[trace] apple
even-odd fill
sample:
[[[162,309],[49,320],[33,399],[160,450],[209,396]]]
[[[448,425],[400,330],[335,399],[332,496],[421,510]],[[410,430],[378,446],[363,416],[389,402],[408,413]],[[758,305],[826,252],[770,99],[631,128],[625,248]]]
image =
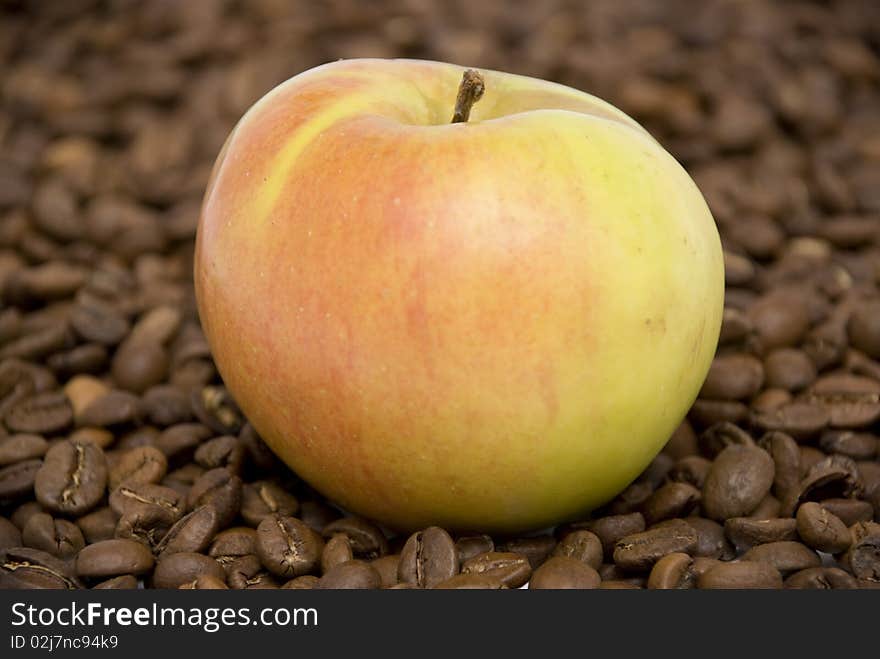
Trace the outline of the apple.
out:
[[[200,317],[221,376],[260,436],[298,475],[344,508],[402,530],[432,525],[510,533],[576,517],[611,499],[638,475],[662,447],[687,412],[706,375],[718,340],[723,304],[723,258],[718,233],[704,199],[684,169],[638,123],[601,99],[557,84],[494,71],[464,75],[463,67],[427,61],[362,59],[336,62],[297,75],[265,95],[241,118],[218,157],[203,203],[195,253],[195,283]]]

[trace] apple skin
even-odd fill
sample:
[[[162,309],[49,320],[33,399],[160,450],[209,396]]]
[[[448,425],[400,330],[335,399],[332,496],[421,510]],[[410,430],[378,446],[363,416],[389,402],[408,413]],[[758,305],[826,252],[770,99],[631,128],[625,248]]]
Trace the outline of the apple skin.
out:
[[[345,508],[403,531],[437,524],[449,528],[511,533],[574,518],[609,500],[635,478],[658,452],[689,409],[708,371],[720,330],[725,285],[719,236],[705,201],[684,169],[632,119],[595,97],[553,83],[485,70],[485,90],[468,123],[448,124],[463,67],[426,61],[365,59],[335,62],[300,74],[275,88],[245,113],[218,157],[202,207],[195,254],[195,285],[201,321],[226,385],[267,445],[306,481]]]

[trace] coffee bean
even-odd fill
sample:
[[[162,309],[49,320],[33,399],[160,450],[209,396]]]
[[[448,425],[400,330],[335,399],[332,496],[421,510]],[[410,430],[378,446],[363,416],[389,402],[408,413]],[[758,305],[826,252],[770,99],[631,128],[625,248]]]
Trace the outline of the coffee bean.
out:
[[[698,452],[697,437],[690,423],[685,419],[676,429],[664,447],[663,452],[671,457],[675,460],[680,460],[685,457],[693,455]]]
[[[649,570],[657,560],[668,553],[679,552],[690,553],[696,549],[698,538],[694,529],[685,522],[680,520],[671,520],[662,526],[624,537],[616,543],[613,554],[614,563],[623,570]]]
[[[542,565],[535,570],[529,581],[529,589],[593,589],[598,588],[601,580],[597,571],[582,561],[566,556],[553,556],[545,561]]]
[[[156,563],[152,578],[152,584],[154,588],[165,589],[176,589],[183,584],[195,581],[200,577],[209,576],[221,581],[225,581],[225,572],[217,561],[203,554],[188,552],[178,552],[162,556]]]
[[[77,429],[68,436],[69,440],[76,443],[92,444],[102,449],[107,449],[116,439],[112,432],[105,429],[85,427]],[[117,446],[118,449],[123,449],[121,441]]]
[[[353,554],[348,536],[341,534],[335,534],[325,543],[321,557],[321,570],[322,574],[327,572],[334,566],[354,559]]]
[[[786,390],[775,388],[769,388],[764,390],[753,399],[750,404],[753,414],[771,413],[792,402],[793,398],[792,394]]]
[[[257,528],[257,536],[256,549],[262,563],[271,573],[279,577],[290,578],[311,572],[318,566],[324,544],[320,536],[298,519],[291,517],[274,514],[262,521]]]
[[[216,511],[212,506],[208,505],[198,508],[184,516],[172,526],[156,546],[156,553],[161,556],[178,552],[188,552],[199,553],[207,549],[218,529],[218,516]]]
[[[149,518],[154,518],[170,525],[177,521],[183,514],[183,507],[180,495],[172,489],[161,485],[145,483],[123,485],[113,491],[109,497],[110,507],[115,514],[122,516]]]
[[[181,589],[190,588],[194,590],[228,590],[229,588],[224,581],[216,576],[209,574],[201,574],[190,584],[184,584],[178,587]]]
[[[138,588],[138,579],[133,575],[127,574],[110,578],[97,584],[92,587],[93,590],[133,590]]]
[[[36,459],[17,462],[0,469],[0,500],[10,500],[29,493],[33,490],[36,477],[43,464],[43,460]]]
[[[380,576],[381,587],[386,588],[395,585],[399,583],[398,578],[400,559],[400,554],[390,554],[373,560],[370,563]]]
[[[75,305],[70,314],[70,323],[73,330],[84,340],[112,347],[119,343],[128,333],[130,326],[128,320],[120,311],[109,304],[94,299]]]
[[[720,355],[714,359],[700,393],[701,398],[725,400],[738,400],[751,398],[759,391],[764,381],[764,368],[762,363],[753,356],[745,354]]]
[[[701,490],[711,467],[711,462],[702,456],[692,455],[679,459],[672,468],[669,473],[670,480],[674,482],[687,483]]]
[[[809,314],[802,298],[784,294],[770,294],[762,298],[749,308],[747,315],[761,344],[765,350],[797,345],[807,332],[810,326]]]
[[[506,552],[498,552],[494,551],[481,554],[466,561],[461,565],[462,574],[480,574],[496,579],[509,588],[518,588],[528,581],[532,571],[527,558],[522,555]]]
[[[6,412],[4,419],[7,428],[13,432],[43,435],[61,432],[70,427],[73,421],[73,411],[65,395],[58,392],[46,392],[27,398],[18,403]]]
[[[56,352],[71,347],[71,335],[66,323],[61,323],[37,329],[5,344],[0,350],[0,359],[12,359],[37,360]]]
[[[126,338],[116,351],[111,363],[111,372],[116,383],[122,389],[139,394],[144,392],[151,387],[162,382],[168,372],[169,360],[167,352],[159,343],[151,341],[134,341]]]
[[[463,563],[473,557],[483,553],[490,552],[495,550],[495,546],[491,537],[487,535],[477,535],[475,536],[466,536],[459,538],[456,542],[456,548],[459,558],[459,562]]]
[[[834,453],[841,454],[856,460],[872,460],[878,452],[878,439],[873,434],[865,432],[857,432],[846,430],[827,430],[820,435],[819,444],[821,449],[827,453]]]
[[[61,560],[42,550],[24,547],[8,548],[0,553],[0,590],[9,589],[77,589],[83,587],[71,568],[69,562]]]
[[[76,523],[82,532],[85,539],[88,543],[95,543],[104,540],[112,539],[115,535],[115,531],[119,516],[108,506],[97,509],[77,519]]]
[[[225,572],[227,582],[232,589],[239,590],[245,590],[253,585],[257,585],[262,582],[260,575],[265,574],[264,568],[258,556],[254,554],[249,554],[240,556],[228,561],[218,560]]]
[[[552,555],[576,559],[597,570],[603,562],[603,548],[602,543],[598,536],[592,532],[585,530],[575,530],[566,534],[553,550]]]
[[[871,521],[875,514],[874,506],[868,501],[859,499],[843,498],[829,498],[819,501],[823,508],[840,519],[846,526],[851,526],[860,522],[864,522]]]
[[[438,527],[429,527],[411,535],[401,551],[398,572],[398,581],[412,583],[422,588],[429,588],[457,574],[459,570],[459,559],[455,543],[446,531]]]
[[[69,515],[81,515],[97,505],[103,495],[107,480],[107,467],[103,451],[95,445],[63,441],[49,449],[34,481],[34,489],[37,500],[45,507],[54,512]]]
[[[766,383],[767,387],[773,387],[793,392],[799,392],[813,383],[817,376],[815,365],[805,352],[791,348],[780,348],[769,353],[764,359],[764,372],[766,376]]]
[[[30,517],[21,534],[21,539],[25,546],[40,549],[60,558],[64,559],[72,557],[86,545],[83,535],[79,528],[71,522],[61,519],[53,519],[48,513],[38,513]]]
[[[92,401],[84,410],[78,419],[78,424],[82,426],[91,426],[106,427],[119,426],[137,422],[140,418],[140,402],[136,395],[120,390],[112,390]]]
[[[500,579],[486,574],[476,573],[466,573],[457,575],[435,586],[434,589],[467,589],[490,590],[497,590],[506,589],[507,587]]]
[[[594,533],[601,541],[605,557],[610,559],[615,549],[617,542],[626,536],[637,534],[645,530],[645,520],[642,514],[638,512],[622,515],[609,515],[586,523],[584,528]]]
[[[127,450],[109,472],[109,486],[111,490],[123,485],[131,485],[149,483],[158,483],[165,476],[167,469],[167,459],[161,451],[152,446],[144,446]]]
[[[642,586],[623,580],[604,580],[599,584],[599,589],[606,590],[641,590]]]
[[[240,412],[228,392],[222,387],[207,386],[198,391],[192,391],[191,403],[194,414],[201,422],[219,434],[236,434],[240,428],[242,422]]]
[[[817,567],[821,565],[821,560],[817,554],[800,542],[790,541],[780,541],[757,545],[748,550],[742,557],[742,561],[756,561],[772,564],[782,575],[811,567]]]
[[[79,552],[76,559],[76,573],[82,577],[96,578],[114,576],[126,574],[139,575],[149,572],[153,567],[154,563],[152,554],[148,548],[138,542],[122,539],[111,539],[88,545]]]
[[[302,575],[304,576],[297,577],[286,582],[281,588],[284,589],[312,589],[316,588],[319,580],[318,576],[310,575]]]
[[[783,587],[783,582],[779,571],[771,564],[766,562],[746,561],[734,561],[736,562],[721,563],[708,570],[698,577],[697,586],[701,589],[779,589]]]
[[[702,453],[714,459],[728,446],[754,446],[755,442],[749,434],[734,424],[726,421],[713,424],[702,433],[698,439],[699,446]]]
[[[4,437],[0,437],[0,467],[31,459],[42,458],[45,454],[48,448],[48,444],[44,438],[38,435],[28,434],[15,434]]]
[[[842,558],[842,562],[856,578],[871,582],[880,582],[880,524],[869,522],[862,522],[854,525],[850,528],[852,543]]]
[[[697,544],[691,555],[695,557],[703,557],[716,558],[724,560],[732,560],[737,553],[727,540],[724,528],[721,524],[707,518],[690,516],[683,520],[697,532]]]
[[[187,500],[189,510],[205,505],[210,505],[216,510],[218,527],[223,528],[227,527],[239,513],[241,502],[241,492],[242,488],[241,479],[224,468],[218,468],[206,472],[192,485]]]
[[[781,498],[797,487],[801,477],[801,454],[799,448],[794,439],[782,432],[773,431],[765,434],[759,441],[759,445],[769,453],[774,463],[774,470],[773,491],[776,496]]]
[[[184,393],[174,386],[161,384],[149,388],[144,393],[141,400],[141,409],[146,420],[160,427],[166,427],[188,422],[192,418],[189,398]]]
[[[825,370],[839,363],[843,360],[847,347],[847,339],[845,326],[833,318],[811,330],[804,341],[803,348],[819,370]]]
[[[646,523],[650,525],[666,519],[685,516],[689,513],[700,503],[701,493],[696,487],[687,483],[675,482],[670,482],[657,489],[643,505],[642,510]]]
[[[875,300],[854,309],[847,323],[847,332],[852,346],[874,359],[880,359],[880,301]]]
[[[755,520],[770,519],[776,518],[780,516],[782,506],[781,502],[770,493],[762,499],[757,508],[750,513],[748,517]]]
[[[22,546],[22,539],[20,530],[7,518],[0,516],[0,550]]]
[[[211,436],[211,431],[204,425],[197,423],[182,423],[170,427],[163,431],[155,440],[155,446],[166,455],[170,464],[181,464],[191,457],[200,443]]]
[[[812,567],[794,573],[784,581],[784,587],[791,589],[850,589],[857,588],[856,580],[850,575],[841,569],[833,567]]]
[[[813,465],[798,485],[789,492],[783,499],[781,513],[785,516],[794,515],[797,508],[802,502],[813,500],[821,500],[837,496],[849,497],[861,492],[862,488],[857,468],[852,460],[843,456],[830,456]]]
[[[880,418],[880,383],[872,379],[848,374],[830,374],[822,377],[811,386],[809,392],[809,399],[825,408],[829,416],[829,425],[834,428],[859,428],[869,426]]]
[[[379,574],[370,564],[359,560],[351,560],[346,562],[336,565],[320,578],[316,587],[320,589],[376,589],[380,587],[381,581]]]
[[[227,435],[214,438],[200,445],[196,451],[194,457],[196,462],[208,470],[220,467],[224,467],[234,474],[240,473],[246,449],[236,436]]]
[[[676,552],[668,554],[656,562],[649,575],[647,585],[648,589],[689,589],[695,587],[697,577],[692,570],[693,562],[692,557],[685,553]]]
[[[787,434],[800,441],[808,439],[817,435],[827,426],[830,420],[829,413],[825,407],[807,402],[795,401],[771,411],[755,413],[752,417],[752,424],[763,431],[780,431]]]
[[[388,553],[388,542],[383,532],[375,525],[359,517],[345,517],[326,524],[321,532],[326,539],[337,533],[343,533],[348,536],[351,541],[353,550],[356,556],[369,559],[379,557]]]
[[[64,392],[68,399],[73,410],[75,420],[78,425],[82,425],[82,414],[93,402],[105,395],[110,391],[106,384],[97,378],[89,375],[77,375],[69,380],[64,386]]]
[[[841,553],[849,547],[851,540],[849,530],[839,518],[829,512],[819,504],[814,502],[808,502],[801,505],[797,510],[796,521],[798,534],[805,544],[818,551],[834,554]]]
[[[756,545],[776,542],[793,540],[797,538],[796,532],[797,522],[791,518],[779,518],[755,519],[744,517],[728,518],[723,525],[726,535],[739,551],[744,551]]]
[[[774,478],[774,464],[769,454],[760,448],[745,446],[729,446],[722,451],[715,460],[707,476],[703,489],[703,509],[709,517],[718,520],[744,515],[754,510],[770,489]]]

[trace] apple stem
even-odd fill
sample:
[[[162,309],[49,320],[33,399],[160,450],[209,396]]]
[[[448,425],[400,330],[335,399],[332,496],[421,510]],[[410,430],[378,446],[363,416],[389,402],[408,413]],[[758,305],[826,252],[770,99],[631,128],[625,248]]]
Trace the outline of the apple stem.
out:
[[[469,118],[472,106],[482,97],[485,90],[485,82],[483,76],[477,71],[473,69],[467,69],[464,73],[458,91],[454,111],[451,123],[467,122]]]

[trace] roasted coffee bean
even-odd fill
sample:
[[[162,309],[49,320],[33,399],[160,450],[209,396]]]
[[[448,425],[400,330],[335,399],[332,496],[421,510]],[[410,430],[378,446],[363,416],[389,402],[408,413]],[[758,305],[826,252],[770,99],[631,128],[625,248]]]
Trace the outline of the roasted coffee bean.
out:
[[[868,501],[859,499],[841,498],[830,498],[821,500],[820,503],[829,513],[833,514],[841,520],[846,526],[851,526],[860,522],[864,522],[871,521],[875,514],[874,506]]]
[[[459,558],[455,543],[446,531],[438,527],[429,527],[411,535],[401,551],[398,572],[398,581],[416,584],[422,588],[429,588],[457,574],[459,570]]]
[[[758,393],[764,381],[764,367],[759,359],[747,354],[732,354],[717,356],[712,363],[700,393],[701,398],[725,400],[734,400],[749,399]]]
[[[148,548],[135,541],[123,539],[112,539],[88,545],[79,552],[76,559],[76,572],[79,576],[93,578],[116,576],[126,574],[138,575],[147,573],[153,568],[154,562],[152,554]]]
[[[725,534],[738,550],[744,551],[756,545],[784,541],[795,540],[797,536],[796,532],[797,522],[791,518],[780,518],[754,519],[746,517],[727,518],[724,525]]]
[[[684,457],[677,461],[670,471],[668,476],[672,482],[688,483],[701,491],[711,466],[711,462],[702,456],[694,455]]]
[[[849,530],[838,517],[830,513],[818,503],[808,502],[803,504],[798,508],[796,518],[797,532],[804,543],[817,551],[835,554],[843,552],[850,546],[851,540]]]
[[[112,305],[93,299],[73,306],[70,316],[70,323],[73,330],[84,340],[111,347],[117,345],[126,335],[130,328],[128,318]]]
[[[171,464],[183,463],[193,455],[198,445],[211,436],[211,431],[204,425],[197,423],[182,423],[168,428],[155,439],[155,446],[165,454]]]
[[[152,578],[152,584],[154,588],[165,589],[176,589],[183,584],[192,582],[203,576],[209,576],[221,581],[225,581],[225,572],[217,561],[203,554],[188,552],[178,552],[162,556],[156,563]]]
[[[650,525],[666,519],[685,516],[689,513],[700,503],[701,493],[696,487],[687,483],[675,482],[670,482],[657,489],[643,505],[642,510],[646,523]]]
[[[767,494],[758,505],[747,517],[758,520],[767,519],[771,519],[779,517],[782,506],[781,502],[771,494]]]
[[[462,564],[461,569],[462,574],[480,574],[496,579],[509,588],[518,588],[527,582],[532,572],[528,559],[523,555],[506,552],[498,552],[494,551],[481,554],[472,558]]]
[[[698,538],[696,531],[683,520],[670,520],[664,525],[624,537],[615,544],[613,555],[615,565],[625,570],[637,571],[642,570],[649,570],[657,560],[668,553],[679,552],[690,553],[696,549]]]
[[[0,516],[0,550],[22,546],[22,538],[20,530],[9,520],[4,517]]]
[[[45,327],[37,328],[7,343],[0,348],[0,359],[10,359],[37,360],[56,352],[71,347],[71,335],[67,324],[62,322]]]
[[[697,576],[693,571],[693,558],[685,553],[676,552],[668,554],[656,562],[649,575],[647,585],[648,589],[688,589],[696,587]]]
[[[764,359],[764,370],[767,386],[794,392],[803,390],[815,381],[817,375],[815,365],[805,352],[791,348],[783,348],[770,352]]]
[[[782,500],[781,514],[785,516],[794,515],[797,508],[802,502],[812,500],[822,500],[838,496],[849,497],[861,493],[862,487],[857,467],[851,459],[837,455],[824,459],[810,467],[809,471],[796,487],[789,491]]]
[[[338,564],[353,560],[353,554],[350,541],[346,535],[342,534],[335,534],[325,543],[321,557],[321,570],[322,574],[327,572],[333,567]]]
[[[324,543],[320,536],[298,519],[291,517],[274,514],[262,521],[257,528],[256,549],[262,563],[271,573],[287,579],[312,572],[319,565]]]
[[[566,534],[555,547],[552,552],[552,556],[562,556],[577,559],[596,570],[601,566],[603,558],[603,546],[598,536],[592,532],[585,530],[575,530]]]
[[[585,528],[595,534],[601,541],[605,557],[610,559],[618,541],[625,537],[640,533],[645,530],[645,519],[641,513],[637,512],[623,515],[609,515],[586,523]]]
[[[226,468],[219,468],[205,472],[191,487],[187,500],[189,510],[205,505],[210,505],[216,510],[218,517],[218,528],[225,528],[232,522],[239,512],[241,504],[241,492],[242,486],[240,477],[231,474]]]
[[[650,484],[653,490],[659,487],[666,481],[668,474],[675,463],[675,459],[661,451],[651,462],[639,476],[636,481]]]
[[[850,530],[852,541],[850,547],[842,558],[842,562],[856,578],[871,582],[880,582],[880,524],[872,522],[863,522],[853,525]]]
[[[73,411],[68,400],[64,394],[59,392],[48,392],[38,394],[19,402],[6,412],[4,419],[7,428],[13,432],[35,434],[48,434],[59,433],[70,427],[73,421]]]
[[[326,539],[337,533],[343,533],[348,536],[351,541],[353,550],[356,556],[369,559],[379,557],[388,553],[388,542],[383,532],[375,525],[359,517],[345,517],[326,524],[321,532]]]
[[[398,576],[399,566],[401,558],[399,554],[388,554],[388,555],[369,561],[380,576],[381,587],[386,588],[395,585],[399,583]]]
[[[834,453],[843,455],[856,460],[872,460],[877,453],[878,445],[878,439],[873,434],[865,432],[856,432],[845,430],[828,430],[823,433],[819,441],[820,448],[827,453]]]
[[[817,567],[821,565],[821,561],[817,553],[798,541],[780,541],[757,545],[748,550],[742,557],[742,561],[755,561],[768,563],[774,566],[783,575],[811,567]]]
[[[178,587],[181,589],[206,590],[227,590],[229,588],[223,580],[211,574],[202,574],[189,584],[184,584]]]
[[[754,446],[754,441],[750,435],[733,423],[722,421],[712,425],[699,435],[698,441],[701,452],[705,455],[713,459],[729,446]]]
[[[801,454],[799,448],[794,439],[782,432],[774,431],[765,434],[759,441],[759,445],[767,451],[773,460],[774,470],[773,491],[776,496],[781,498],[797,487],[801,477]]]
[[[251,554],[256,554],[256,530],[246,527],[233,527],[217,533],[212,542],[208,554],[219,561],[221,557],[236,557]]]
[[[110,391],[106,384],[97,378],[90,375],[84,375],[80,374],[70,379],[64,386],[64,392],[68,399],[72,407],[75,421],[78,425],[82,425],[81,417],[84,411],[95,401],[105,395]]]
[[[158,449],[152,446],[142,446],[125,452],[109,472],[109,486],[111,490],[124,485],[131,485],[149,483],[158,483],[165,476],[167,469],[167,460],[164,454]]]
[[[732,545],[728,542],[724,528],[721,524],[707,518],[691,516],[683,519],[697,532],[697,545],[691,554],[695,557],[706,557],[727,560],[733,559],[736,553]]]
[[[636,481],[630,485],[619,494],[615,498],[608,507],[609,512],[614,515],[623,515],[641,509],[653,492],[653,487],[650,482]]]
[[[66,515],[81,515],[97,505],[103,495],[107,482],[107,468],[105,456],[100,448],[92,444],[63,441],[53,446],[47,451],[44,461],[35,478],[34,489],[37,500],[49,510]]]
[[[874,300],[854,309],[847,322],[847,332],[852,346],[874,359],[880,359],[880,301]]]
[[[460,563],[463,563],[471,558],[480,554],[490,552],[495,550],[495,546],[491,537],[487,535],[473,535],[461,537],[456,541],[456,547],[458,554]]]
[[[855,579],[843,570],[833,567],[812,567],[796,572],[788,577],[784,582],[784,587],[790,589],[853,589],[858,587]]]
[[[433,589],[468,589],[491,590],[498,590],[508,588],[498,577],[483,573],[464,573],[453,577],[436,585]]]
[[[698,451],[698,442],[696,434],[686,418],[676,429],[664,447],[663,452],[671,457],[675,460],[680,460],[688,456],[695,455]]]
[[[800,401],[795,401],[770,411],[756,413],[751,417],[752,424],[762,431],[781,431],[800,441],[808,439],[820,433],[830,423],[830,417],[826,408],[819,405]]]
[[[254,583],[256,578],[265,571],[263,566],[258,556],[254,554],[243,555],[228,561],[218,560],[225,572],[227,582],[232,589],[239,590],[244,590]]]
[[[792,394],[786,390],[775,388],[770,388],[764,390],[751,401],[750,406],[754,414],[765,413],[771,413],[792,402],[793,398]]]
[[[298,518],[304,522],[311,528],[321,533],[327,524],[340,518],[341,514],[337,509],[324,502],[312,500],[314,501],[303,501],[299,507]]]
[[[95,543],[104,540],[112,539],[115,535],[115,531],[119,516],[108,506],[97,509],[77,519],[76,523],[82,532],[85,539],[88,543]]]
[[[15,508],[10,516],[10,521],[21,531],[24,527],[31,516],[41,512],[46,512],[38,502],[34,501],[29,501],[19,505]]]
[[[30,517],[21,534],[21,539],[25,546],[40,549],[60,558],[65,559],[72,557],[85,546],[85,541],[82,533],[76,525],[69,521],[61,519],[53,519],[48,513],[38,513]]]
[[[556,545],[556,538],[552,535],[546,534],[505,540],[496,547],[497,551],[517,553],[526,556],[533,570],[543,563],[552,553]]]
[[[236,436],[226,435],[209,440],[200,445],[195,453],[194,459],[200,465],[209,470],[220,467],[225,467],[231,472],[236,474],[240,473],[245,453],[244,447]]]
[[[140,402],[136,395],[121,390],[112,390],[92,401],[78,417],[78,425],[85,426],[112,427],[138,422],[140,416]]]
[[[141,399],[141,409],[146,420],[160,427],[166,427],[187,422],[191,419],[191,408],[188,396],[176,387],[162,384],[148,388],[144,393]]]
[[[114,442],[115,438],[112,432],[104,429],[103,428],[80,428],[71,433],[67,439],[75,443],[89,443],[104,449],[108,448]],[[123,446],[117,445],[117,448],[122,449]]]
[[[702,505],[707,516],[717,520],[744,515],[753,511],[770,490],[774,477],[774,464],[769,454],[762,449],[749,446],[729,446],[722,451],[714,461],[704,483]]]
[[[151,341],[135,341],[127,338],[117,349],[111,363],[111,372],[117,385],[122,389],[139,394],[162,382],[167,373],[169,364],[169,357],[166,350],[161,344]]]
[[[310,575],[302,575],[304,576],[297,577],[286,582],[281,588],[284,589],[312,589],[316,588],[319,580],[318,576]]]
[[[701,589],[779,589],[784,586],[780,572],[771,563],[752,561],[733,561],[735,562],[720,563],[700,575],[697,580],[697,586]]]
[[[381,579],[378,573],[369,563],[359,560],[351,560],[335,565],[319,579],[316,588],[321,589],[378,589],[381,584]]]
[[[296,497],[286,491],[279,485],[271,481],[257,481],[243,486],[242,491],[241,514],[246,523],[256,527],[265,518],[275,513],[285,516],[293,516],[297,514],[299,506]]]
[[[201,552],[208,548],[218,529],[218,515],[213,506],[207,505],[198,508],[184,516],[173,525],[156,546],[156,553],[161,556],[177,552]]]
[[[624,580],[604,580],[599,584],[599,589],[606,590],[639,590],[644,589],[640,585]]]
[[[582,561],[566,556],[553,556],[546,560],[541,566],[536,569],[529,580],[529,589],[593,589],[598,588],[601,580],[597,571]]]
[[[766,350],[777,348],[797,345],[805,335],[811,325],[808,310],[802,298],[783,293],[774,293],[763,297],[749,308],[747,314],[762,347]]]
[[[110,508],[119,516],[154,518],[170,525],[177,521],[182,516],[184,511],[180,495],[172,489],[161,485],[142,483],[144,484],[123,485],[113,491],[109,497]]]
[[[27,460],[42,458],[48,449],[48,443],[42,436],[30,434],[15,434],[4,437],[0,437],[0,467],[2,467]]]
[[[68,561],[57,558],[42,550],[24,547],[8,548],[0,553],[0,590],[9,589],[77,589],[83,586],[74,573]]]
[[[138,588],[138,579],[133,575],[128,574],[114,577],[98,583],[91,588],[94,590],[133,590]]]
[[[44,461],[37,459],[18,462],[0,469],[0,500],[4,499],[11,500],[30,493],[33,489],[37,473],[41,470]]]
[[[234,434],[239,431],[242,421],[240,412],[228,392],[222,387],[209,386],[193,392],[191,399],[192,408],[195,415],[201,422],[219,434]]]

